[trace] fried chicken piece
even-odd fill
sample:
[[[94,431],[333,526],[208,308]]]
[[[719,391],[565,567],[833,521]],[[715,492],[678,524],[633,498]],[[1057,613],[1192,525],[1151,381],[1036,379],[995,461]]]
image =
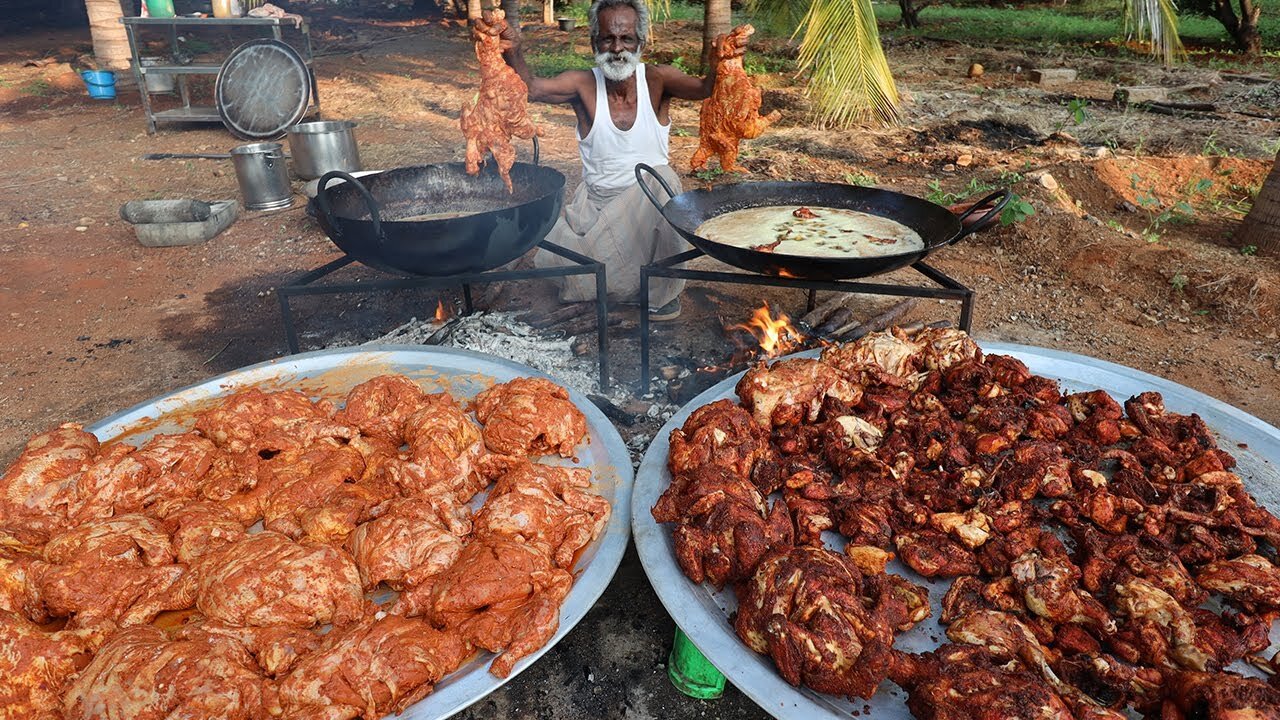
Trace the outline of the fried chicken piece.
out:
[[[1112,536],[1087,527],[1076,534],[1077,546],[1081,556],[1082,586],[1095,595],[1132,575],[1147,580],[1169,594],[1184,607],[1198,607],[1208,596],[1175,554],[1141,536],[1134,535]]]
[[[1173,720],[1191,720],[1199,718],[1209,718],[1225,720],[1280,720],[1280,690],[1260,680],[1226,672],[1211,673],[1183,670],[1170,674],[1164,685],[1167,700],[1161,717]]]
[[[358,428],[361,434],[386,440],[398,447],[405,442],[404,431],[405,421],[425,404],[426,393],[419,384],[404,375],[389,374],[375,377],[352,388],[347,395],[344,408],[336,414],[335,420]]]
[[[924,720],[1076,720],[1067,703],[1038,675],[1023,668],[1020,663],[995,660],[986,648],[980,646],[946,644],[932,652],[919,655],[894,654],[889,678],[909,692],[907,705],[914,717]]]
[[[1146,580],[1135,578],[1114,587],[1116,613],[1128,620],[1110,641],[1119,656],[1131,662],[1155,666],[1167,665],[1197,670],[1216,670],[1219,665],[1212,646],[1197,630],[1194,616],[1170,595]]]
[[[723,466],[756,483],[761,492],[767,494],[777,489],[777,483],[781,478],[774,474],[756,471],[759,464],[777,462],[776,453],[770,444],[768,432],[754,421],[750,413],[730,400],[725,399],[700,407],[693,412],[683,426],[671,432],[668,465],[673,477],[707,464]]]
[[[335,408],[327,401],[313,402],[301,393],[293,390],[265,392],[257,388],[248,388],[228,396],[217,406],[196,415],[195,430],[212,441],[220,448],[230,453],[253,452],[273,453],[290,448],[305,447],[322,438],[350,439],[356,434],[355,428],[333,419]]]
[[[69,519],[73,524],[114,515],[141,512],[153,503],[164,500],[189,498],[197,494],[201,480],[210,469],[218,451],[212,442],[194,433],[158,434],[138,449],[124,444],[114,445],[100,455],[76,482],[75,497]]]
[[[531,545],[499,536],[482,536],[468,543],[453,566],[435,578],[426,592],[421,589],[402,595],[394,611],[408,616],[424,611],[437,624],[457,631],[467,642],[499,654],[490,667],[490,672],[497,677],[506,677],[520,659],[540,649],[554,636],[559,627],[559,609],[572,586],[573,577],[568,571],[556,567],[548,556]]]
[[[340,626],[359,619],[366,610],[357,567],[345,551],[322,545],[301,545],[278,533],[266,531],[216,549],[202,557],[194,569],[198,582],[197,608],[212,620],[234,626],[295,625],[305,627],[328,623]]]
[[[718,589],[726,583],[750,576],[761,559],[770,548],[788,546],[792,541],[792,526],[784,506],[777,503],[770,509],[765,498],[754,485],[729,470],[709,465],[675,479],[650,512],[659,523],[677,522],[673,535],[677,560],[684,573],[697,584],[706,580]]]
[[[94,651],[106,640],[107,633],[102,628],[47,632],[23,617],[14,613],[0,612],[0,718],[7,720],[58,720],[62,718],[62,685],[90,662]]]
[[[754,651],[771,656],[781,676],[793,686],[803,685],[821,692],[870,698],[888,673],[894,623],[900,617],[886,617],[882,605],[864,602],[865,580],[856,565],[846,557],[823,548],[800,546],[769,553],[760,563],[753,575],[736,586],[740,604],[733,624],[738,636]]]
[[[691,167],[695,172],[704,169],[710,156],[718,156],[723,173],[736,172],[742,170],[736,163],[740,139],[755,139],[782,116],[777,109],[765,117],[759,114],[762,97],[761,91],[748,76],[742,64],[748,38],[756,31],[749,23],[734,28],[730,33],[718,37],[714,47],[715,81],[711,95],[703,102],[700,113],[699,146],[691,158]]]
[[[69,506],[74,498],[75,484],[91,464],[99,450],[99,440],[92,434],[84,431],[79,424],[69,423],[33,437],[19,456],[0,478],[0,517],[4,528],[24,541],[39,544],[52,532],[64,526]]]
[[[481,76],[480,87],[471,105],[462,105],[460,124],[466,140],[466,171],[472,175],[478,174],[486,152],[491,152],[507,190],[512,193],[512,184],[509,173],[515,162],[516,154],[510,140],[513,136],[528,139],[544,134],[528,117],[528,86],[503,58],[503,53],[512,48],[512,43],[499,37],[507,27],[504,11],[495,8],[483,10],[482,21],[472,26],[476,57],[479,62]]]
[[[758,424],[767,429],[777,426],[817,421],[825,400],[829,398],[851,406],[857,404],[862,397],[861,388],[852,384],[834,367],[812,359],[796,358],[776,362],[771,365],[761,362],[752,367],[737,384],[735,390]]]
[[[586,418],[571,401],[567,390],[544,378],[526,377],[491,387],[475,397],[476,415],[482,424],[485,445],[490,451],[507,455],[543,455],[557,453],[564,457],[573,457],[574,449],[586,434]]]
[[[940,532],[927,530],[896,533],[894,541],[900,556],[905,564],[925,577],[949,577],[965,575],[977,575],[981,570],[972,551]]]
[[[92,521],[52,537],[43,550],[43,561],[32,562],[27,569],[28,577],[50,617],[73,617],[73,627],[88,627],[102,623],[114,623],[124,626],[149,622],[162,611],[189,607],[195,599],[185,566],[173,564],[175,558],[167,533],[157,521],[141,515],[123,515],[118,517]]]
[[[1209,563],[1199,570],[1195,581],[1206,590],[1224,595],[1253,613],[1276,613],[1280,608],[1280,570],[1266,558],[1256,554],[1246,554],[1230,560],[1220,560]]]
[[[208,635],[184,640],[170,640],[162,630],[148,625],[128,629],[112,637],[68,688],[64,700],[64,713],[67,720],[110,718],[129,718],[133,720],[165,720],[171,718],[222,718],[226,720],[260,720],[268,717],[263,702],[264,681],[244,648],[229,638]]]
[[[397,590],[418,585],[453,565],[462,549],[464,536],[471,532],[472,525],[467,509],[454,504],[451,497],[443,502],[414,497],[394,500],[378,518],[362,524],[351,533],[347,545],[358,568],[363,587],[368,591],[382,581]]]
[[[1122,709],[1129,703],[1142,709],[1160,701],[1164,680],[1163,673],[1157,669],[1130,665],[1108,654],[1093,651],[1066,658],[1058,662],[1056,667],[1063,680],[1103,705],[1113,709]]]
[[[529,543],[551,557],[559,568],[571,569],[579,552],[598,537],[608,520],[611,510],[609,502],[601,496],[585,490],[591,487],[591,472],[584,468],[566,468],[525,462],[500,478],[474,519],[474,533],[485,536],[501,536]]]
[[[436,630],[423,620],[389,615],[376,619],[370,618],[348,628],[330,633],[320,648],[302,659],[278,684],[269,695],[272,714],[287,720],[348,720],[354,718],[373,720],[391,714],[398,714],[431,692],[436,682],[461,665],[473,651],[456,633]]]
[[[914,391],[919,386],[921,370],[925,356],[925,346],[900,331],[884,331],[870,333],[851,343],[840,344],[826,348],[821,355],[821,362],[837,369],[854,382],[864,385],[887,385],[893,387],[904,387]],[[944,348],[948,346],[948,341],[939,338]]]
[[[1080,587],[1081,571],[1064,555],[1054,555],[1031,550],[1010,563],[1009,571],[1020,590],[1026,606],[1033,614],[1057,624],[1076,623],[1086,626],[1103,635],[1115,632],[1115,623],[1103,605]]]
[[[409,449],[409,462],[387,461],[387,471],[406,496],[434,496],[444,493],[451,493],[457,502],[465,504],[489,483],[481,468],[485,453],[484,438],[479,427],[469,418],[460,405],[447,392],[427,395],[422,407],[405,421],[404,432]]]

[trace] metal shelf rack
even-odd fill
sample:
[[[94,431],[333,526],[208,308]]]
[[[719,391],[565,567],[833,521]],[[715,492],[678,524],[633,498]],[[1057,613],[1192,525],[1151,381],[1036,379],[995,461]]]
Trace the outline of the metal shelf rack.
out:
[[[138,30],[147,28],[167,30],[171,49],[171,58],[178,55],[178,26],[214,28],[241,28],[270,29],[273,39],[284,42],[284,28],[296,26],[291,19],[258,17],[220,18],[179,17],[163,18],[123,17],[121,21],[125,26],[132,55],[132,69],[141,97],[149,134],[155,134],[158,122],[222,122],[216,106],[192,106],[187,81],[188,75],[217,75],[221,68],[221,64],[175,64],[142,66]],[[146,74],[176,74],[182,107],[156,112],[152,107],[150,95],[146,88]],[[317,85],[312,67],[313,56],[308,24],[304,19],[296,28],[300,36],[299,50],[311,74],[312,98],[306,112],[307,116],[319,113],[320,103]]]

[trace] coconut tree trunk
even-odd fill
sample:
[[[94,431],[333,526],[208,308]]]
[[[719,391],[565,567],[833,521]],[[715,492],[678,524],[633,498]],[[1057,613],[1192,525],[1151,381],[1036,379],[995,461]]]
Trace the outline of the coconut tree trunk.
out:
[[[555,21],[554,0],[543,0],[542,5],[542,20],[543,24],[548,26],[556,24]]]
[[[124,26],[120,21],[124,14],[121,0],[85,0],[94,50],[95,58],[101,69],[120,71],[129,69],[131,58],[127,35]]]
[[[1241,14],[1237,17],[1231,0],[1214,0],[1214,14],[1234,40],[1238,48],[1248,56],[1256,57],[1261,54],[1261,39],[1258,27],[1258,22],[1261,8],[1254,4],[1253,0],[1238,0]]]
[[[1259,254],[1280,256],[1280,155],[1265,180],[1251,209],[1233,236],[1240,247],[1255,246]]]
[[[919,13],[933,3],[929,2],[920,2],[917,0],[899,0],[901,12],[901,24],[907,28],[916,28],[920,26],[919,17]]]
[[[520,17],[520,0],[501,0],[500,6],[504,12],[507,23],[518,31],[521,28]]]
[[[705,71],[709,68],[712,61],[712,41],[720,35],[728,33],[732,28],[732,12],[730,0],[705,0],[704,13],[704,26],[701,59],[702,67]]]
[[[467,17],[469,22],[473,22],[481,18],[482,10],[482,4],[481,0],[467,0]]]

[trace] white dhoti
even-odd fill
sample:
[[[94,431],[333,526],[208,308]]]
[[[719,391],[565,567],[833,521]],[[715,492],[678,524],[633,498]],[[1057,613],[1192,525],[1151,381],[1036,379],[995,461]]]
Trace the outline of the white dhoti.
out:
[[[689,245],[681,238],[649,200],[637,184],[605,195],[593,190],[585,183],[580,184],[567,204],[561,217],[547,236],[548,241],[590,257],[605,264],[608,296],[614,302],[639,302],[640,267],[689,249]],[[560,299],[565,303],[595,299],[595,279],[593,275],[578,275],[558,279],[561,283]],[[686,281],[668,278],[652,278],[649,287],[650,307],[660,307],[678,297]],[[569,266],[572,262],[541,249],[534,255],[534,264],[540,268]],[[667,164],[653,168],[677,193],[682,192],[677,172]],[[645,181],[661,202],[667,201],[666,193],[655,179],[647,177]]]

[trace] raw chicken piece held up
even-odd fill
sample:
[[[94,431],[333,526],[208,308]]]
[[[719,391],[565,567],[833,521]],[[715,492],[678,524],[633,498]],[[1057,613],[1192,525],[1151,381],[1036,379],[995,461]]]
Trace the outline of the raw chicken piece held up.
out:
[[[747,40],[755,31],[751,24],[744,24],[718,39],[714,52],[716,67],[715,85],[710,98],[703,102],[700,119],[700,143],[691,160],[693,170],[703,170],[711,156],[718,156],[723,173],[741,171],[736,162],[740,139],[756,139],[768,127],[780,118],[780,112],[776,110],[765,117],[759,114],[762,97],[761,91],[747,76],[743,63]]]
[[[466,138],[466,171],[473,175],[479,173],[486,152],[492,153],[500,174],[509,192],[514,191],[509,173],[515,162],[515,150],[511,143],[511,136],[529,139],[541,134],[528,115],[528,86],[503,59],[503,53],[512,47],[511,42],[499,36],[508,27],[501,9],[484,10],[481,22],[476,23],[473,32],[481,74],[480,90],[471,106],[464,105],[461,112],[461,127]]]

